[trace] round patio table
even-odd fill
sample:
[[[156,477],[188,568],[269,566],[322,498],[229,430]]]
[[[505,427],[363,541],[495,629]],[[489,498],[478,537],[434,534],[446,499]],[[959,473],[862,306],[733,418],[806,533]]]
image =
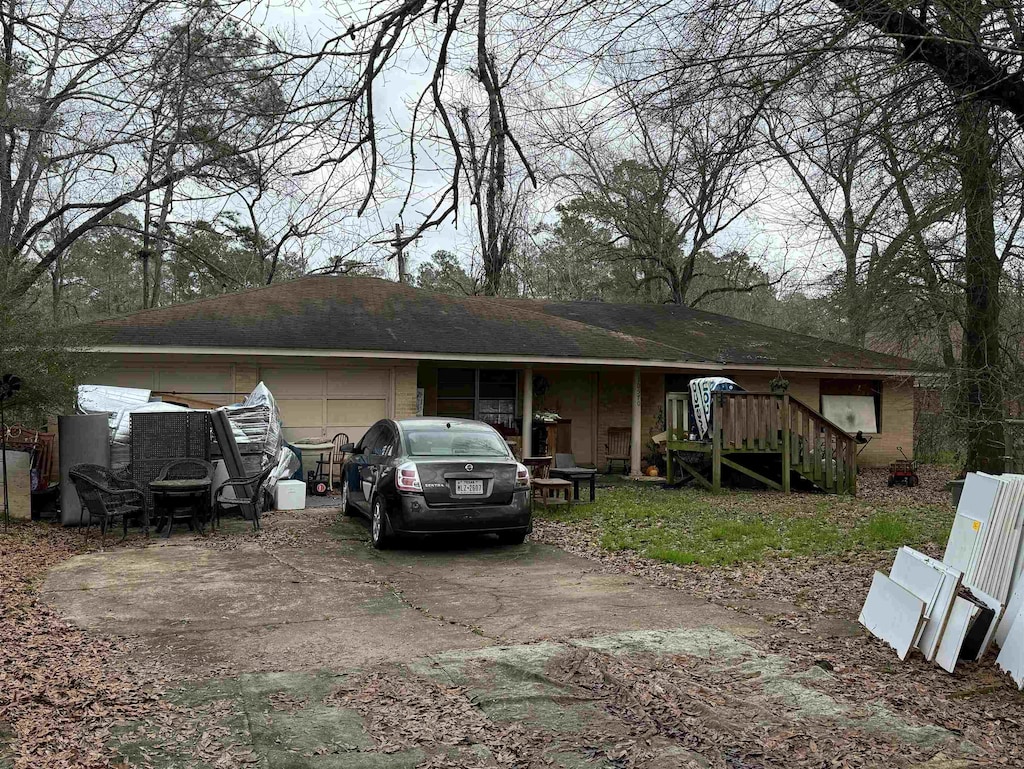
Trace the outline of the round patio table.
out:
[[[176,515],[187,511],[189,515],[189,528],[194,531],[199,513],[199,526],[202,531],[210,509],[211,480],[206,479],[169,479],[149,482],[149,487],[153,497],[153,506],[156,514],[158,531],[166,517],[167,527],[165,537],[169,538]]]

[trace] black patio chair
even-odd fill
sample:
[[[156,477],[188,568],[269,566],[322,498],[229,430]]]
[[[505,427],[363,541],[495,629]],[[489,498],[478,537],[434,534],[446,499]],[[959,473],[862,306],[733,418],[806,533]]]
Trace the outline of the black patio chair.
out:
[[[555,453],[554,458],[554,465],[549,471],[550,477],[569,480],[573,482],[575,499],[579,500],[579,486],[581,481],[589,482],[590,494],[590,501],[594,502],[597,470],[590,468],[584,468],[577,465],[574,455],[570,453]]]
[[[265,485],[276,465],[272,463],[260,472],[247,477],[228,478],[217,489],[214,495],[213,506],[213,515],[219,525],[221,512],[225,510],[237,510],[242,513],[243,517],[251,517],[254,532],[260,529],[260,517],[265,505]],[[235,498],[224,498],[224,494],[227,489],[234,490]]]
[[[127,536],[129,518],[141,517],[147,538],[149,533],[149,508],[145,493],[130,479],[116,474],[108,468],[92,464],[79,464],[70,468],[69,475],[81,502],[83,514],[80,518],[80,526],[84,520],[84,511],[89,512],[89,523],[83,526],[83,534],[87,536],[88,528],[94,520],[99,524],[101,533],[101,548],[104,543],[106,530],[118,517],[123,521],[123,538]]]
[[[188,511],[190,518],[190,527],[193,520],[198,524],[200,531],[204,531],[205,524],[213,519],[210,494],[215,467],[210,462],[197,458],[179,458],[168,461],[161,469],[152,483],[171,481],[195,482],[180,490],[172,489],[161,489],[153,497],[155,510],[160,516],[160,522],[167,518],[167,530],[165,536],[169,537],[177,513]]]

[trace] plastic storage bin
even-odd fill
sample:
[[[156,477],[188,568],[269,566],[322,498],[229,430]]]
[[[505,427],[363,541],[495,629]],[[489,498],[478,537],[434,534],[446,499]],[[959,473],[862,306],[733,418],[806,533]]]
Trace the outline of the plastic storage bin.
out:
[[[280,510],[294,510],[303,509],[305,505],[306,483],[296,480],[279,480],[275,487],[275,509]]]

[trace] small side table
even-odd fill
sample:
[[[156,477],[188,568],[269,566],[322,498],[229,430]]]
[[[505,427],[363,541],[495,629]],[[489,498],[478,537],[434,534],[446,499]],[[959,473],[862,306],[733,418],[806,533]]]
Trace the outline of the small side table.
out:
[[[570,494],[574,485],[568,480],[544,478],[537,478],[532,480],[531,509],[535,500],[539,497],[545,508],[551,504],[570,504]]]

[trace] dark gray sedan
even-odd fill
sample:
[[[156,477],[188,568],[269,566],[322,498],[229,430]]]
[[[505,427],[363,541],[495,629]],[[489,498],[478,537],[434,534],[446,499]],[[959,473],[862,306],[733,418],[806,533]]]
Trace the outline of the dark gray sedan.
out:
[[[411,534],[426,535],[476,532],[497,534],[503,542],[521,544],[532,528],[528,469],[516,460],[501,435],[488,424],[472,420],[425,417],[400,420],[381,420],[371,427],[358,444],[342,447],[351,454],[342,469],[342,505],[347,515],[358,512],[370,518],[373,547],[383,549],[397,535]]]

